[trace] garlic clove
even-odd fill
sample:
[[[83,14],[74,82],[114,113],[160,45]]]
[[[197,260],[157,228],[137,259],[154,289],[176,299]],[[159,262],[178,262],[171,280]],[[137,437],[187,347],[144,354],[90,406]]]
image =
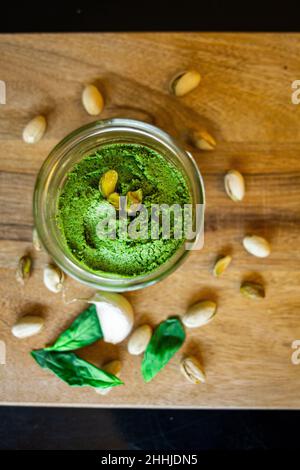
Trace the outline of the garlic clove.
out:
[[[126,298],[120,294],[107,292],[98,292],[88,301],[95,304],[99,320],[103,334],[104,341],[114,344],[120,343],[128,336],[132,329],[134,321],[134,314],[132,306]]]

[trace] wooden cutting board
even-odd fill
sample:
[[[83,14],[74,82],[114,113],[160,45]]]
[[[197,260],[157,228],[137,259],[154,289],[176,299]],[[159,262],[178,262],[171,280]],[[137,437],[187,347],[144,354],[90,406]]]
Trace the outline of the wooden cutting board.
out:
[[[0,402],[8,404],[135,407],[201,407],[300,408],[300,365],[292,365],[292,342],[300,338],[300,107],[291,103],[291,82],[300,78],[300,34],[197,34],[127,33],[112,34],[0,35],[0,79],[7,83],[7,103],[0,106],[1,233],[0,250],[1,283],[0,308],[0,340],[6,344],[6,365],[0,365]],[[126,384],[103,396],[88,388],[70,388],[45,370],[40,369],[29,355],[30,351],[52,341],[85,306],[82,302],[65,306],[60,297],[47,291],[42,283],[42,270],[48,255],[34,253],[34,274],[24,289],[15,282],[15,269],[18,258],[31,247],[32,215],[31,205],[33,188],[37,172],[51,148],[70,131],[92,120],[82,108],[80,98],[83,85],[91,82],[99,84],[105,96],[106,105],[102,117],[124,116],[152,122],[180,139],[189,127],[205,126],[219,142],[214,152],[193,152],[205,181],[207,197],[205,244],[203,251],[193,252],[179,270],[157,285],[127,295],[136,311],[136,325],[148,320],[153,325],[170,315],[183,313],[188,305],[203,298],[215,298],[219,304],[218,313],[212,324],[189,332],[182,353],[194,353],[202,359],[207,375],[207,384],[196,386],[187,384],[177,368],[182,354],[178,353],[161,373],[149,384],[143,384],[140,372],[141,357],[129,356],[124,342],[120,347],[98,343],[82,351],[82,356],[98,365],[110,359],[121,358],[123,363],[122,378]],[[183,98],[176,98],[168,93],[168,82],[176,72],[193,67],[202,73],[202,82],[198,89]],[[26,340],[16,340],[10,333],[11,327],[21,315],[36,312],[45,315],[47,325],[41,334]],[[243,203],[234,203],[224,194],[223,173],[230,168],[238,169],[245,175],[247,191]],[[249,232],[266,236],[272,244],[272,255],[266,259],[255,258],[244,251],[240,240]],[[37,145],[26,145],[21,138],[23,127],[34,115],[47,114],[48,131]],[[240,282],[248,277],[262,280],[266,287],[266,300],[248,301],[239,294]],[[218,254],[230,252],[234,261],[222,279],[215,279],[210,272]],[[69,297],[85,294],[90,290],[68,279]]]

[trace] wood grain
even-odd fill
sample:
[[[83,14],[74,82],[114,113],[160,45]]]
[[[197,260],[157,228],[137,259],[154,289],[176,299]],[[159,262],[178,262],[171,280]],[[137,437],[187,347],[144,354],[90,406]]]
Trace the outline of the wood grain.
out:
[[[296,34],[209,34],[121,33],[115,34],[0,35],[0,78],[7,84],[7,105],[0,105],[0,207],[1,211],[0,242],[0,337],[7,345],[7,365],[0,365],[0,402],[5,403],[80,406],[170,407],[207,407],[300,408],[300,366],[291,364],[292,342],[300,337],[300,235],[300,106],[291,104],[291,83],[300,76],[300,36]],[[139,370],[140,358],[127,355],[126,343],[119,348],[98,343],[82,351],[82,355],[99,365],[109,359],[120,357],[125,365],[121,375],[126,384],[103,397],[88,389],[72,389],[36,365],[29,356],[29,351],[53,340],[63,328],[84,308],[84,304],[63,305],[60,297],[45,291],[40,273],[47,260],[47,254],[35,254],[35,270],[26,287],[21,289],[15,282],[14,271],[18,257],[31,248],[32,211],[31,204],[33,187],[39,167],[52,147],[68,132],[92,120],[81,107],[80,98],[83,85],[90,82],[98,84],[106,97],[103,117],[126,116],[154,123],[180,139],[190,127],[205,126],[216,138],[218,145],[214,152],[193,152],[204,178],[207,196],[205,245],[203,251],[193,252],[181,268],[160,284],[128,294],[136,312],[136,325],[146,320],[153,325],[170,314],[182,314],[187,306],[196,300],[208,297],[216,298],[219,305],[218,314],[212,323],[189,333],[183,352],[197,354],[202,358],[207,374],[207,385],[195,386],[186,383],[177,368],[182,354],[178,353],[154,381],[144,385]],[[167,89],[170,78],[184,68],[197,68],[203,76],[200,88],[180,99],[170,96]],[[32,311],[46,315],[46,327],[40,335],[21,342],[11,336],[10,329],[19,316]],[[245,175],[247,188],[245,200],[237,205],[226,197],[223,187],[224,172],[230,168],[237,168]],[[242,249],[241,240],[248,231],[265,235],[272,243],[272,255],[264,260],[253,258]],[[21,139],[22,129],[29,119],[38,113],[47,114],[48,128],[45,137],[36,145],[25,145]],[[257,277],[265,283],[267,296],[261,303],[241,298],[239,292],[240,281]],[[216,255],[231,251],[234,261],[225,276],[217,280],[212,277],[211,271]],[[68,280],[69,296],[84,295],[88,289]]]

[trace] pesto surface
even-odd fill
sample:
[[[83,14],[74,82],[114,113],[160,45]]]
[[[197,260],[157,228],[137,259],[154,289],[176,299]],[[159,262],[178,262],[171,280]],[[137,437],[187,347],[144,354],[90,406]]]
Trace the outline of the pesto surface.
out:
[[[107,204],[99,190],[99,179],[107,171],[113,169],[117,171],[119,176],[116,191],[122,196],[126,196],[128,191],[134,191],[141,188],[143,192],[143,204],[148,208],[153,204],[178,204],[182,205],[191,202],[191,196],[186,182],[181,172],[161,155],[149,148],[141,145],[124,143],[107,145],[96,152],[83,158],[68,175],[61,193],[59,197],[57,222],[63,234],[67,248],[83,266],[95,272],[108,272],[130,277],[145,274],[157,268],[169,259],[183,243],[184,239],[163,239],[161,233],[158,240],[146,239],[133,239],[129,237],[120,237],[117,230],[117,239],[99,238],[96,228],[99,221],[99,212],[103,204]]]

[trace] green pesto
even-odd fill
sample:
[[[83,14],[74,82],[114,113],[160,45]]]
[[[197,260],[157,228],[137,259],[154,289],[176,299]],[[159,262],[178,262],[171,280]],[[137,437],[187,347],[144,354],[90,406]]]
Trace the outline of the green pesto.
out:
[[[101,238],[97,237],[96,228],[99,219],[97,213],[104,199],[99,190],[99,179],[107,170],[114,169],[118,172],[119,177],[116,190],[121,196],[126,196],[127,192],[141,188],[143,192],[143,204],[148,208],[152,204],[178,204],[182,205],[191,202],[191,196],[187,185],[182,173],[162,156],[146,146],[125,143],[105,145],[96,152],[83,158],[73,169],[69,174],[59,197],[57,222],[63,234],[67,248],[84,267],[95,272],[107,272],[130,277],[148,273],[157,268],[169,259],[183,243],[184,239],[162,239],[161,232],[158,240],[144,239],[134,239],[117,235],[117,239]]]

